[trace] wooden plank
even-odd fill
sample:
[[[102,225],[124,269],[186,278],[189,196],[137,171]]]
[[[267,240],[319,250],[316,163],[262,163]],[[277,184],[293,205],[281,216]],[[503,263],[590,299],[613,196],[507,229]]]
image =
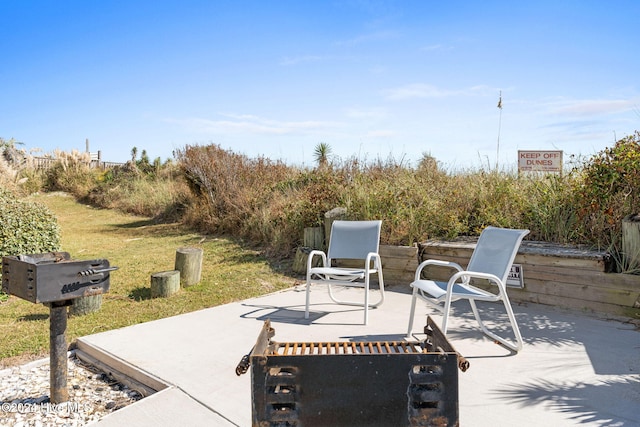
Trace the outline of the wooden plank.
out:
[[[565,300],[582,301],[582,305],[588,305],[592,302],[595,302],[623,307],[632,308],[640,296],[640,292],[634,292],[622,290],[617,290],[593,286],[580,285],[569,283],[551,282],[535,280],[525,280],[525,289],[512,288],[508,288],[507,292],[511,300],[537,300],[539,296],[555,298],[558,304]],[[497,289],[488,285],[477,284],[478,287],[492,291]]]
[[[634,276],[611,273],[592,273],[596,278],[585,275],[560,275],[556,274],[540,275],[538,270],[529,270],[527,265],[523,265],[523,270],[525,288],[516,292],[546,293],[551,295],[571,297],[581,299],[632,306],[640,295],[640,276]],[[428,267],[423,270],[427,277],[437,280],[446,281],[450,276],[449,269],[434,267]],[[509,288],[510,292],[516,288]]]
[[[616,287],[614,283],[603,282],[596,284],[598,282],[588,282],[592,284],[570,282],[566,282],[555,280],[543,280],[532,278],[527,272],[525,265],[523,269],[525,289],[512,288],[508,288],[508,295],[517,294],[517,295],[528,294],[544,294],[557,297],[578,299],[588,301],[597,301],[609,304],[615,304],[623,306],[632,307],[640,296],[640,288],[636,286],[632,289]],[[447,281],[450,276],[445,269],[428,268],[424,269],[429,274],[426,276],[435,280]],[[601,273],[602,275],[611,277],[613,279],[620,274],[613,274]],[[473,283],[477,286],[484,288],[483,284]]]
[[[80,350],[76,350],[75,355],[84,362],[96,368],[100,371],[107,372],[117,380],[131,389],[137,391],[144,397],[150,396],[160,390],[150,387],[127,374],[114,369],[114,368],[98,359]],[[153,386],[156,387],[162,387],[162,389],[167,388],[168,385],[163,384],[160,386]]]
[[[519,252],[529,254],[536,254],[544,256],[559,256],[563,258],[586,259],[601,259],[606,256],[606,252],[593,250],[583,247],[560,245],[543,242],[526,240],[522,242]],[[454,250],[473,250],[476,244],[476,239],[467,239],[458,241],[446,241],[432,240],[419,244],[419,248],[433,246],[441,248],[445,250],[449,249]]]
[[[153,391],[159,391],[171,386],[159,378],[123,360],[116,357],[109,353],[102,351],[97,347],[89,343],[84,341],[81,338],[76,341],[77,346],[76,353],[82,360],[90,360],[92,365],[96,365],[99,361],[109,368],[108,372],[115,374],[118,373],[118,378],[129,378],[142,384]],[[92,357],[90,359],[86,356]]]
[[[632,307],[640,295],[640,291],[619,290],[591,285],[545,281],[530,279],[525,281],[525,290],[518,290],[522,292],[538,293],[566,298],[588,301],[598,301],[604,303]],[[511,289],[507,291],[510,293]]]
[[[382,257],[382,262],[383,268],[389,269],[404,270],[415,270],[418,265],[417,260],[413,259],[413,260],[406,259]]]
[[[567,259],[560,257],[543,256],[536,254],[528,254],[518,253],[514,261],[517,264],[532,264],[552,266],[598,272],[605,272],[605,264],[603,260],[587,259]],[[421,251],[421,261],[429,259],[436,259],[449,260],[466,265],[471,257],[472,251],[462,250],[457,249],[453,250],[445,249],[441,252],[437,251],[433,246],[427,250]]]
[[[419,248],[420,259],[424,260],[432,258],[446,257],[463,258],[470,259],[473,249],[471,248],[455,248],[436,246],[429,246],[427,247],[423,246]]]
[[[405,246],[383,245],[379,245],[379,252],[382,258],[384,256],[393,257],[402,257],[400,258],[408,257],[412,257],[417,260],[417,256],[418,248],[415,246]]]
[[[598,271],[592,269],[562,266],[551,264],[529,264],[526,259],[516,256],[515,263],[523,265],[523,272],[525,280],[529,279],[552,280],[563,282],[580,284],[589,283],[597,283],[603,287],[619,289],[634,290],[640,288],[640,276],[635,275],[612,273],[605,273],[600,270]],[[438,259],[455,262],[465,268],[468,262],[468,258],[449,256],[439,256],[439,254],[427,254],[432,256],[425,257],[425,259]],[[445,280],[447,276],[438,273],[434,267],[427,267],[424,271],[428,274],[434,275],[437,280]],[[536,261],[545,261],[544,257]]]
[[[404,285],[408,286],[413,280],[416,269],[418,265],[418,260],[417,256],[418,250],[416,246],[402,246],[380,245],[379,252],[382,260],[383,268],[383,276],[386,284],[391,286],[400,285]]]
[[[613,273],[607,273],[574,269],[561,268],[544,265],[531,265],[523,264],[523,274],[525,282],[529,279],[533,279],[553,281],[583,285],[594,285],[606,288],[618,289],[631,291],[640,290],[640,276],[636,275]]]
[[[605,271],[605,264],[604,260],[580,258],[564,258],[561,256],[553,256],[536,254],[518,253],[514,262],[521,264],[537,264],[584,270],[603,272]]]
[[[555,245],[542,245],[538,242],[528,242],[524,241],[517,255],[515,262],[523,264],[528,263],[546,264],[573,268],[590,269],[597,271],[605,271],[607,267],[607,256],[605,252],[587,250]],[[420,255],[421,260],[432,258],[439,259],[439,257],[470,258],[476,242],[451,242],[431,241],[419,245]]]
[[[386,286],[408,286],[412,282],[414,278],[414,274],[409,274],[405,271],[392,270],[392,271],[387,270],[383,270],[383,275],[384,281]]]
[[[439,260],[452,261],[457,263],[463,266],[463,267],[467,265],[470,259],[471,253],[465,254],[459,254],[445,253],[433,252],[422,252],[420,255],[419,261],[422,262],[429,259],[435,259]]]
[[[640,308],[632,307],[626,307],[594,301],[579,300],[574,298],[563,298],[553,295],[548,295],[536,293],[524,293],[520,294],[516,292],[512,293],[510,288],[509,293],[509,297],[512,303],[525,302],[529,302],[548,305],[557,307],[583,310],[589,312],[607,313],[612,315],[628,317],[637,319],[640,318]]]

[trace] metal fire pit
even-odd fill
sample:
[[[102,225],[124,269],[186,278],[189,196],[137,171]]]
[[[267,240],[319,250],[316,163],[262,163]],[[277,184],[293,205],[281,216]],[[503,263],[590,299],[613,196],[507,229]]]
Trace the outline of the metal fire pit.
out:
[[[65,252],[48,252],[50,253],[10,256],[3,257],[2,286],[4,292],[21,298],[34,303],[45,303],[65,301],[81,297],[106,293],[109,289],[109,272],[116,269],[109,266],[109,261],[104,259],[90,260],[71,260],[69,253]]]
[[[62,403],[68,401],[67,378],[67,343],[66,338],[67,316],[67,306],[73,304],[73,300],[80,297],[96,295],[108,292],[110,273],[118,267],[110,267],[109,261],[103,259],[83,261],[71,259],[68,252],[48,252],[50,253],[10,256],[2,257],[2,289],[5,293],[13,295],[34,303],[43,303],[50,308],[50,399],[52,403]]]
[[[454,350],[440,330],[429,316],[425,329],[426,339],[421,342],[391,341],[363,342],[275,342],[271,340],[275,333],[267,319],[251,353],[244,357],[236,369],[238,375],[244,374],[251,366],[252,397],[252,425],[261,427],[274,426],[437,426],[458,426],[458,370],[466,371],[469,363]]]

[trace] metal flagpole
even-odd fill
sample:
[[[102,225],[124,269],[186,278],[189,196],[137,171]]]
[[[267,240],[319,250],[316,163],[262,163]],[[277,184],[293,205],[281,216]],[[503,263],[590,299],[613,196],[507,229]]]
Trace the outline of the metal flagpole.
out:
[[[502,99],[501,92],[500,90],[499,101],[496,107],[500,110],[499,117],[499,122],[498,133],[497,142],[496,163],[496,172],[498,169],[498,161],[499,157],[500,139],[501,125],[502,107]]]

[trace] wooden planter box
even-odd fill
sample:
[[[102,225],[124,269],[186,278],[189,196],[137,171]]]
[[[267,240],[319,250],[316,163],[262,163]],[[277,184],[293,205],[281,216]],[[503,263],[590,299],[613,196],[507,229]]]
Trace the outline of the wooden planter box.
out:
[[[524,241],[515,259],[514,264],[521,264],[524,281],[524,289],[508,287],[509,298],[514,302],[530,302],[611,314],[640,319],[640,275],[610,273],[610,262],[608,253],[548,244],[540,242]],[[467,265],[475,245],[475,241],[430,241],[419,245],[418,261],[422,262],[427,259],[440,259],[457,262],[463,267]],[[434,269],[425,271],[441,279],[446,279],[446,273]]]

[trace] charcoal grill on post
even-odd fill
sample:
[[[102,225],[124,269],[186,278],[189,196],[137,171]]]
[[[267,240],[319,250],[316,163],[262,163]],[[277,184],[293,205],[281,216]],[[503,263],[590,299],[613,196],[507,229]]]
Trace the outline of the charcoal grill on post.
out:
[[[243,357],[235,372],[240,375],[251,369],[252,397],[252,423],[253,427],[308,426],[458,426],[458,370],[466,371],[470,364],[455,351],[430,316],[424,329],[427,338],[420,342],[392,341],[361,342],[276,342],[271,340],[275,333],[267,319],[251,353]]]
[[[13,295],[34,303],[42,303],[50,308],[50,400],[54,403],[61,403],[68,400],[67,381],[67,343],[66,338],[67,316],[67,308],[76,298],[106,293],[109,289],[110,272],[118,268],[110,266],[106,259],[86,260],[72,260],[68,252],[48,252],[50,253],[10,256],[5,256],[2,260],[2,289],[5,293]]]

